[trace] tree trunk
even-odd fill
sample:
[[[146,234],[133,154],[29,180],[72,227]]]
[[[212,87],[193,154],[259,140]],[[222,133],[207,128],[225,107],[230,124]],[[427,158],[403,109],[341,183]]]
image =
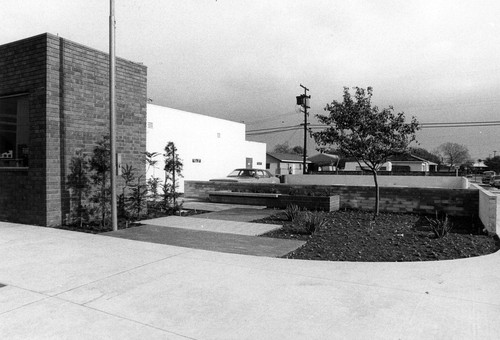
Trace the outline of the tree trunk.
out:
[[[176,166],[175,155],[176,157],[175,150],[174,151],[172,155],[173,159],[172,170],[172,185],[173,203],[173,208],[175,211],[176,203],[176,177],[175,179]]]
[[[78,191],[78,215],[79,225],[81,229],[83,224],[82,221],[82,194],[83,196],[82,190],[84,189],[77,189]]]
[[[375,186],[375,199],[374,216],[374,220],[379,214],[379,201],[380,197],[379,192],[379,188],[378,181],[377,172],[376,170],[372,170]]]

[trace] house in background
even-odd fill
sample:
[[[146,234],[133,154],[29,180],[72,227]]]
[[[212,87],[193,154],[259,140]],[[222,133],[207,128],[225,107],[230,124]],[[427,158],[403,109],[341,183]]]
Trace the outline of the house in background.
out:
[[[417,156],[410,154],[405,155],[401,155],[390,157],[390,161],[392,164],[392,172],[436,172],[438,164],[427,160]]]
[[[183,186],[184,180],[206,180],[224,177],[236,168],[263,168],[266,161],[266,143],[246,141],[245,124],[165,107],[147,104],[147,151],[159,153],[157,166],[148,170],[147,177],[159,177],[162,181],[164,177],[164,149],[167,143],[171,141],[176,145],[179,157],[183,163],[183,178],[179,178],[179,191],[183,193]]]
[[[478,160],[478,161],[473,163],[471,167],[472,169],[475,173],[480,173],[484,171],[489,170],[488,166],[484,164],[484,161],[482,160]]]
[[[437,164],[414,155],[409,154],[407,155],[401,155],[390,157],[388,162],[384,163],[381,168],[380,171],[405,172],[437,172]],[[363,170],[360,166],[356,161],[349,160],[345,162],[344,171],[359,171]]]
[[[317,172],[326,171],[337,171],[340,160],[340,157],[337,155],[326,153],[320,153],[307,158],[311,162],[310,169],[312,171],[319,171]]]
[[[65,223],[70,211],[70,193],[67,183],[70,162],[77,150],[92,151],[97,142],[109,133],[109,58],[107,54],[47,33],[0,46],[0,220],[46,226],[57,226]],[[147,68],[141,64],[116,58],[116,85],[117,113],[116,130],[117,152],[121,154],[121,161],[138,169],[138,175],[146,173],[142,155],[146,150],[146,138]]]
[[[296,154],[274,153],[266,153],[266,168],[274,175],[303,174],[302,166],[303,168],[303,156]],[[306,166],[312,162],[306,161]]]

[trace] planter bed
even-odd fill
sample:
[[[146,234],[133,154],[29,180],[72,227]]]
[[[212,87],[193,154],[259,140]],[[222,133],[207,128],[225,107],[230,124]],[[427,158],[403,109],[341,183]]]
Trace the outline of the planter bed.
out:
[[[289,204],[294,204],[302,208],[310,210],[335,211],[339,209],[340,200],[338,195],[328,196],[317,196],[295,195],[268,193],[253,193],[241,192],[219,191],[210,191],[208,194],[208,198],[210,202],[219,203],[238,204],[255,205],[264,205],[270,208],[276,208],[285,209]]]
[[[483,226],[477,218],[449,217],[453,228],[445,237],[437,238],[432,231],[428,221],[424,216],[416,214],[382,213],[373,221],[373,213],[359,210],[342,210],[335,213],[323,215],[327,222],[311,235],[298,233],[294,225],[282,211],[274,215],[254,222],[262,223],[281,224],[282,228],[272,231],[260,236],[267,237],[289,239],[306,241],[306,244],[283,257],[293,259],[339,261],[384,262],[409,261],[431,261],[457,259],[485,255],[497,252],[500,248],[500,241],[498,236],[490,237],[482,231]]]

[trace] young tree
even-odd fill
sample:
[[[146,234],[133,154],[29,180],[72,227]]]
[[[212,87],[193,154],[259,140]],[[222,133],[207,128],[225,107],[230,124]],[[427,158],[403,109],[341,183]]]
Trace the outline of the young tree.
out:
[[[319,147],[336,145],[345,156],[355,159],[361,167],[367,168],[372,172],[375,186],[375,197],[374,218],[379,214],[379,188],[377,176],[377,172],[389,157],[407,151],[408,145],[415,140],[415,134],[419,127],[417,120],[413,116],[411,122],[406,123],[404,113],[395,114],[392,106],[379,110],[377,106],[372,106],[371,101],[373,91],[371,87],[364,89],[357,87],[353,98],[350,93],[348,88],[344,86],[343,102],[334,101],[324,109],[330,113],[326,115],[316,115],[320,123],[326,126],[324,130],[312,134]]]
[[[158,207],[159,191],[160,184],[161,186],[160,178],[155,176],[155,171],[158,160],[154,159],[160,154],[156,152],[145,152],[145,156],[147,167],[146,173],[148,173],[150,168],[154,169],[152,175],[148,178],[146,182],[149,194],[149,200],[147,200],[148,211],[157,211]]]
[[[471,161],[471,159],[468,148],[463,145],[455,143],[448,142],[440,145],[437,149],[443,159],[451,168],[467,164]]]
[[[164,204],[166,209],[169,200],[172,200],[174,210],[177,209],[177,204],[176,200],[179,195],[177,191],[178,184],[175,178],[182,177],[183,164],[178,155],[177,150],[173,142],[168,142],[165,148],[165,168],[164,166],[165,174],[165,180],[163,184],[164,194]]]
[[[155,171],[158,160],[154,159],[160,154],[157,152],[146,152],[148,151],[144,152],[147,168],[146,172],[149,172],[149,169],[152,168],[153,170],[152,178],[153,177],[155,177]]]
[[[76,152],[76,155],[71,159],[69,167],[70,171],[67,177],[67,182],[68,186],[72,191],[71,197],[72,201],[76,201],[76,217],[81,228],[83,224],[83,218],[87,211],[83,203],[89,190],[90,181],[88,177],[89,167],[89,159],[81,150]]]
[[[97,208],[101,215],[101,226],[106,227],[110,209],[110,198],[111,194],[110,185],[110,176],[109,174],[111,166],[110,157],[110,151],[109,136],[106,135],[98,142],[93,151],[89,164],[92,172],[91,177],[92,183],[99,188],[90,199],[96,204]]]
[[[127,164],[121,168],[121,177],[124,182],[122,189],[122,193],[118,197],[118,216],[124,218],[128,222],[130,215],[127,210],[127,191],[131,186],[132,182],[136,179],[135,170],[131,165]]]

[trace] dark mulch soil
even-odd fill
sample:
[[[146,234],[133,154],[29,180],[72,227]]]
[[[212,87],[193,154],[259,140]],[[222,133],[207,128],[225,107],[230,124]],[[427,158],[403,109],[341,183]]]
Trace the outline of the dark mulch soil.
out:
[[[283,228],[268,233],[262,236],[267,237],[305,240],[306,244],[295,251],[282,257],[286,258],[316,260],[343,261],[375,261],[379,262],[392,261],[425,261],[463,258],[489,254],[500,249],[498,238],[485,235],[482,231],[482,225],[480,221],[469,218],[449,218],[454,227],[444,238],[436,238],[433,234],[428,222],[425,218],[419,215],[382,213],[373,222],[373,214],[369,212],[347,210],[324,214],[328,221],[322,228],[311,235],[298,234],[292,223],[286,220],[285,214],[281,213],[256,222],[264,223],[283,224]]]
[[[109,222],[104,226],[97,224],[90,224],[88,223],[81,226],[78,224],[73,224],[65,225],[57,227],[59,229],[88,233],[96,234],[108,232],[112,231],[112,227]],[[119,218],[118,223],[118,230],[120,230],[139,226],[140,224],[135,221],[131,220],[127,221],[124,219]],[[143,220],[156,218],[170,216],[173,214],[171,213],[160,213],[151,213],[146,216],[142,216],[139,220]],[[182,216],[190,216],[205,213],[208,211],[198,210],[182,210]]]

